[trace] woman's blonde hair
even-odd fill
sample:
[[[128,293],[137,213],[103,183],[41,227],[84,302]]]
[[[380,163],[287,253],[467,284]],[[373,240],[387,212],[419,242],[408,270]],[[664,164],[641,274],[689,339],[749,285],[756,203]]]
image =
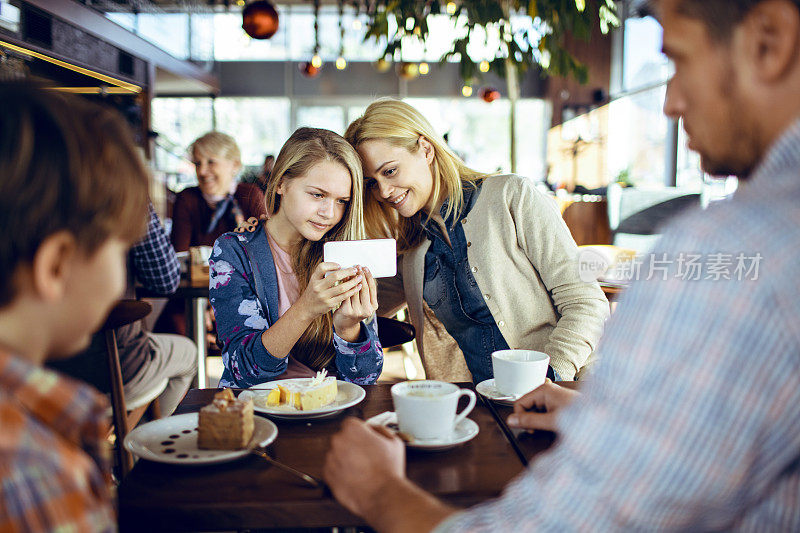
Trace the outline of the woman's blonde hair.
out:
[[[433,180],[432,193],[426,209],[431,214],[441,200],[449,199],[445,217],[460,212],[463,202],[463,190],[465,186],[472,187],[486,175],[470,168],[449,148],[443,138],[436,133],[428,120],[415,108],[401,101],[390,98],[382,98],[369,105],[364,114],[349,125],[345,133],[346,140],[357,149],[364,142],[378,140],[416,152],[420,147],[419,143],[421,136],[430,142],[434,150],[434,159],[431,165]],[[398,251],[403,252],[418,246],[424,239],[420,223],[423,215],[422,211],[409,218],[400,217],[395,210],[368,194],[364,203],[364,214],[367,233],[370,237],[392,237],[398,240]]]
[[[322,260],[324,242],[335,240],[356,240],[365,238],[363,214],[363,178],[361,162],[355,150],[344,138],[329,130],[304,127],[295,131],[282,147],[277,157],[265,191],[266,212],[271,216],[280,209],[281,196],[277,191],[282,182],[306,175],[312,167],[325,160],[340,164],[347,169],[351,178],[351,194],[342,219],[318,241],[305,240],[293,257],[293,267],[301,293],[306,288],[313,272]],[[326,313],[313,321],[295,345],[292,354],[299,361],[314,369],[318,370],[328,365],[336,357],[333,345],[333,322],[332,313]]]
[[[241,152],[234,138],[227,134],[216,131],[212,131],[206,133],[194,141],[189,148],[189,153],[192,154],[199,152],[208,155],[220,156],[233,161],[241,162]]]

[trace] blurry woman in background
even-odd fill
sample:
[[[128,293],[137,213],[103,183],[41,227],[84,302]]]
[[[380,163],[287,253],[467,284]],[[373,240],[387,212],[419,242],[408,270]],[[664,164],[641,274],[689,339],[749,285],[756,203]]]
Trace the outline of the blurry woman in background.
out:
[[[249,217],[259,217],[265,213],[263,193],[255,184],[238,183],[236,177],[242,167],[240,150],[232,136],[212,130],[194,141],[189,149],[199,185],[187,188],[177,194],[172,211],[171,241],[177,253],[187,251],[193,246],[212,246],[215,240],[224,233],[232,231]],[[179,298],[171,298],[155,326],[155,331],[185,335],[184,300]],[[209,310],[206,317],[206,329],[213,332],[213,318]]]
[[[343,267],[322,261],[324,241],[364,239],[361,164],[355,151],[341,136],[325,129],[299,128],[285,143],[278,156],[266,190],[266,208],[269,218],[265,221],[253,220],[216,241],[210,262],[210,297],[217,319],[218,337],[223,344],[222,358],[225,367],[220,386],[245,388],[274,379],[312,376],[323,367],[345,380],[363,384],[374,383],[382,370],[383,354],[377,335],[377,290],[375,281],[368,269]]]
[[[423,351],[423,334],[415,337],[428,378],[461,381],[472,379],[477,383],[493,378],[491,353],[504,348],[533,349],[550,355],[550,377],[571,381],[589,361],[609,312],[608,304],[597,282],[586,283],[578,277],[577,247],[552,200],[536,190],[532,181],[516,175],[489,176],[471,169],[453,152],[418,111],[404,102],[383,98],[370,105],[364,114],[349,126],[344,136],[357,149],[363,164],[365,183],[365,223],[369,237],[395,237],[402,257],[398,276],[379,282],[381,314],[390,314],[407,302],[412,322],[419,332],[424,332],[424,300],[461,350],[463,357],[448,350]]]
[[[171,239],[176,251],[187,251],[190,246],[211,245],[222,234],[233,230],[242,222],[252,216],[259,218],[264,212],[263,194],[257,185],[236,182],[236,177],[242,167],[240,150],[232,136],[220,132],[212,131],[195,140],[189,149],[196,172],[199,186],[186,188],[177,195],[173,209],[173,217]]]

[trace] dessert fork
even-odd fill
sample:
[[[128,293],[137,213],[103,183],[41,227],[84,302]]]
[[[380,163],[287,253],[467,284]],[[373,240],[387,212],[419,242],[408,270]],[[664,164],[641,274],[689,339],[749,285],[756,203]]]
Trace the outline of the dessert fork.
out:
[[[263,449],[253,448],[250,452],[264,459],[271,464],[281,469],[298,477],[314,487],[326,489],[326,484],[320,479],[289,466],[269,456]]]

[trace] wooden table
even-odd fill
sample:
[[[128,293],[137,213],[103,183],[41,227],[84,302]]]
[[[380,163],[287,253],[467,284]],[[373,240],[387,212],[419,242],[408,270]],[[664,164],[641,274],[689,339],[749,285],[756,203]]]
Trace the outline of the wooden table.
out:
[[[363,521],[345,510],[327,493],[311,487],[253,455],[235,462],[205,467],[176,466],[140,461],[119,487],[120,526],[123,531],[156,530],[210,530],[231,529],[352,526],[363,525]],[[411,480],[448,503],[457,506],[470,506],[497,496],[508,482],[523,469],[523,462],[491,408],[479,401],[469,417],[479,424],[480,432],[473,440],[457,448],[439,452],[425,452],[409,449],[407,456],[407,474]],[[340,427],[344,416],[354,416],[364,419],[392,408],[390,385],[365,386],[367,396],[362,403],[333,418],[297,421],[274,420],[279,429],[278,439],[268,448],[276,459],[312,475],[321,476],[330,438]],[[210,401],[217,389],[193,390],[189,392],[175,414],[195,412]],[[542,451],[553,441],[540,442]],[[464,387],[473,388],[472,384],[460,384]]]
[[[183,278],[180,282],[179,286],[173,294],[166,296],[149,290],[140,286],[136,288],[136,298],[184,298],[185,305],[186,334],[195,341],[197,348],[197,372],[195,384],[201,388],[206,387],[206,344],[205,311],[208,303],[209,291],[208,280],[201,284],[193,284],[190,280]]]

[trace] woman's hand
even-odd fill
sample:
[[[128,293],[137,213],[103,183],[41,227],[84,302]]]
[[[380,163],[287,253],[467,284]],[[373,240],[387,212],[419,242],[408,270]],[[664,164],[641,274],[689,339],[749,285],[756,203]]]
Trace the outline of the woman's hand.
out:
[[[306,318],[310,321],[315,319],[319,316],[336,309],[341,303],[359,292],[364,277],[354,268],[341,269],[338,264],[327,262],[322,262],[316,268],[312,274],[307,286],[295,304],[304,312]]]
[[[339,336],[349,342],[356,342],[360,335],[360,323],[374,314],[378,309],[377,294],[377,288],[375,280],[368,269],[364,267],[357,266],[358,271],[364,280],[359,291],[343,301],[341,306],[335,311],[333,317],[334,329]]]
[[[538,429],[552,431],[556,431],[556,418],[559,410],[570,404],[581,394],[577,391],[553,383],[550,379],[546,379],[544,384],[523,396],[514,403],[514,412],[508,418],[507,422],[510,427],[532,430]]]

